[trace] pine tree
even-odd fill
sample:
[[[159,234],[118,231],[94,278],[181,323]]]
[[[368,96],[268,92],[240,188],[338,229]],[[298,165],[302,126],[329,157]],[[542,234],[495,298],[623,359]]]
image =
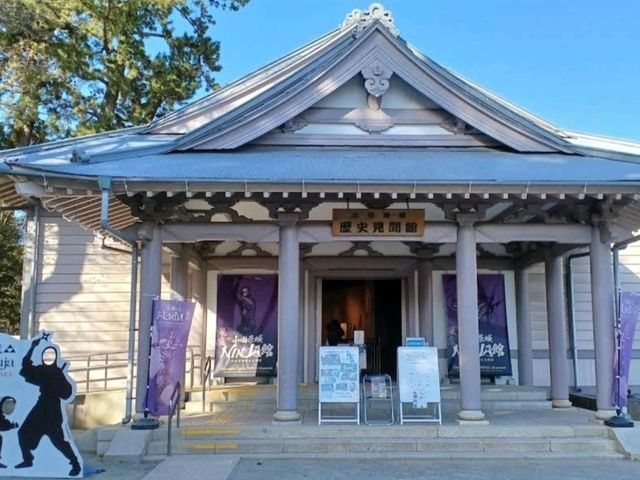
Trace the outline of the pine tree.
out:
[[[2,0],[0,7],[0,148],[22,146],[58,138],[110,130],[148,123],[190,99],[203,87],[208,91],[217,87],[214,74],[220,70],[220,43],[209,36],[215,23],[212,11],[217,8],[237,10],[250,0]]]
[[[0,264],[0,331],[11,334],[18,334],[20,322],[21,286],[23,257],[22,230],[22,217],[16,217],[12,211],[0,211],[0,218]]]

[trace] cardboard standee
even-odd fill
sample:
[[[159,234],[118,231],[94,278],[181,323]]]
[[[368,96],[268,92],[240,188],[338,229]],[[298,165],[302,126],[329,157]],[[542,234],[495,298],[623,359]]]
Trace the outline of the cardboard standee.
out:
[[[51,341],[52,333],[43,331],[35,338],[30,340],[19,340],[0,332],[0,363],[2,370],[0,375],[1,409],[0,415],[1,461],[6,468],[0,468],[0,476],[81,478],[83,474],[83,460],[74,442],[68,423],[66,405],[74,401],[76,390],[75,381],[67,374],[69,365],[61,356],[59,347]]]
[[[319,348],[319,385],[318,408],[318,424],[327,423],[353,423],[360,424],[360,399],[359,376],[360,372],[359,361],[359,347],[343,346],[328,346]],[[354,415],[324,415],[322,410],[323,404],[353,404],[355,408]]]
[[[442,423],[439,368],[438,367],[438,353],[436,347],[399,347],[397,351],[398,361],[398,376],[400,423],[419,422]],[[404,405],[409,403],[412,405],[414,410],[419,410],[426,413],[417,413],[405,414]],[[434,413],[427,413],[432,409]]]

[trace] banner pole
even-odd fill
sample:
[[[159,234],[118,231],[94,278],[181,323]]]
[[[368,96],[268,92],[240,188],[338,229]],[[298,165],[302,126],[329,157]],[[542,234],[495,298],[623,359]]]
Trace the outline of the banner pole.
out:
[[[146,384],[144,406],[143,417],[135,421],[134,422],[131,427],[132,430],[153,430],[159,428],[159,421],[155,418],[150,418],[148,406],[149,400],[150,375],[151,357],[154,324],[155,324],[156,303],[159,299],[159,297],[154,295],[153,299],[152,316],[150,324],[149,337],[149,347],[147,361],[147,365]]]
[[[626,395],[628,392],[620,392],[622,371],[621,370],[621,359],[622,351],[621,347],[622,333],[622,289],[617,287],[615,294],[617,301],[615,305],[616,319],[616,335],[617,333],[616,349],[617,359],[615,367],[616,371],[616,387],[615,391],[616,415],[605,421],[604,425],[614,428],[629,428],[634,427],[634,422],[628,417],[626,406],[621,408],[622,400],[622,395]],[[634,312],[637,312],[634,301]]]

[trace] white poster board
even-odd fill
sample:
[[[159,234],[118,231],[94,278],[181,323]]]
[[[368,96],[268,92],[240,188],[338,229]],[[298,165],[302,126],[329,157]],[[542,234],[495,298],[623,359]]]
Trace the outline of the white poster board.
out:
[[[398,347],[398,378],[400,401],[404,403],[410,403],[416,408],[426,408],[428,403],[440,403],[441,399],[440,392],[440,381],[438,363],[438,353],[436,347]]]
[[[324,403],[359,403],[359,351],[358,347],[343,346],[327,346],[319,348],[319,402]]]

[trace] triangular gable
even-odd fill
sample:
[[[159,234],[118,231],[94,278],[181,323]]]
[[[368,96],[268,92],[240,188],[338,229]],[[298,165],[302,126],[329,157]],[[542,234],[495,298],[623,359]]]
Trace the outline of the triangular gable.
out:
[[[284,83],[276,84],[237,108],[232,110],[186,134],[178,141],[176,150],[199,150],[234,149],[251,142],[291,121],[356,78],[369,83],[368,97],[384,98],[383,85],[400,81],[446,112],[454,121],[454,129],[463,128],[465,132],[477,132],[481,144],[500,144],[520,152],[561,152],[572,153],[570,146],[555,132],[549,130],[548,126],[493,99],[482,90],[463,80],[425,57],[421,57],[402,40],[396,37],[381,22],[376,21],[363,30],[356,39],[344,37],[290,77]]]
[[[367,79],[361,75],[357,75],[330,94],[297,116],[250,143],[262,145],[365,146],[412,146],[449,147],[508,147],[465,123],[417,91],[400,78],[391,75],[387,88],[376,97],[367,90]]]

